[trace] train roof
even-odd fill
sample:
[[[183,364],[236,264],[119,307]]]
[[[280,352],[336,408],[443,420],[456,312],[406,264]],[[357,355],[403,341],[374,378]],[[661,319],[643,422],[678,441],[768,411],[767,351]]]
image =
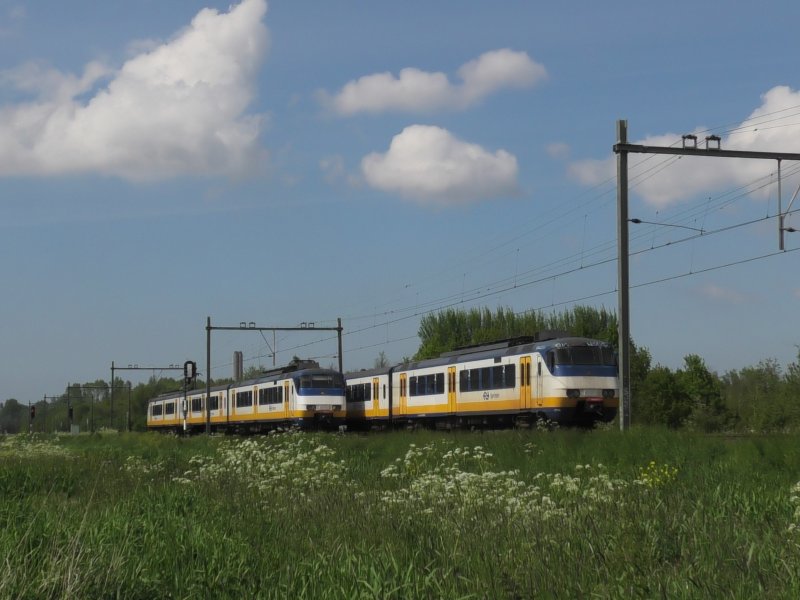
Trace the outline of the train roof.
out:
[[[345,376],[348,379],[352,379],[362,377],[373,377],[383,375],[388,373],[392,370],[397,368],[397,366],[388,366],[386,367],[382,367],[370,369],[363,369],[359,371],[355,371],[346,373]]]
[[[210,390],[212,394],[221,391],[236,387],[242,387],[286,379],[298,376],[318,374],[338,374],[338,371],[321,367],[314,361],[293,361],[286,366],[266,371],[258,377],[219,385],[213,385]],[[147,402],[177,398],[183,398],[184,390],[176,390],[161,394]],[[186,391],[187,397],[206,393],[206,387]]]
[[[503,340],[481,345],[470,346],[444,353],[440,357],[417,361],[399,366],[397,370],[453,364],[467,360],[477,360],[507,356],[530,352],[546,352],[551,349],[565,345],[570,346],[584,346],[588,345],[605,346],[612,346],[608,342],[579,336],[573,336],[559,332],[559,335],[538,337],[534,336]]]
[[[403,371],[417,368],[443,366],[457,363],[467,360],[479,360],[489,358],[495,358],[529,352],[546,352],[554,348],[565,345],[570,346],[577,346],[594,345],[604,347],[611,347],[610,343],[596,339],[571,335],[565,332],[548,331],[532,336],[518,337],[495,341],[490,343],[467,346],[442,354],[438,357],[394,365],[396,366],[349,372],[344,376],[348,379],[379,376],[392,371]]]

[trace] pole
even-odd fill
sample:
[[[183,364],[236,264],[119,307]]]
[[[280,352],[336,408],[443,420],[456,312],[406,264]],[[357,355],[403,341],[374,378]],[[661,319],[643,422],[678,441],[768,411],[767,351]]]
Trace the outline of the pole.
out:
[[[343,349],[342,340],[342,327],[341,318],[337,318],[337,323],[338,349],[338,355],[339,369],[340,373],[343,373],[343,354],[342,347]]]
[[[72,433],[72,416],[73,418],[71,407],[71,385],[72,384],[68,383],[67,396],[67,402],[68,422],[69,432]]]
[[[778,200],[777,198],[778,206],[778,223],[779,245],[779,251],[785,251],[784,242],[784,230],[783,226],[784,222],[784,218],[782,210],[781,167],[781,160],[777,159],[777,168],[778,186],[777,190]]]
[[[621,431],[627,430],[630,425],[630,404],[631,400],[630,385],[630,334],[629,311],[629,267],[628,212],[628,170],[627,151],[619,150],[617,160],[617,171],[618,187],[617,191],[618,209],[618,285],[619,323],[618,327],[620,403],[619,410],[619,422]],[[617,134],[618,144],[627,144],[627,120],[617,120]]]
[[[127,426],[127,430],[130,434],[131,430],[131,384],[129,380],[128,385],[128,403]]]
[[[211,369],[211,321],[210,316],[207,317],[206,334],[206,350],[207,354],[206,369],[206,397],[205,401],[206,407],[206,425],[205,430],[207,435],[210,435],[211,430],[210,423],[210,405]]]
[[[111,408],[110,413],[110,418],[111,422],[110,425],[113,429],[113,412],[114,390],[114,378],[115,364],[112,359],[111,368],[111,379],[110,400],[110,404]]]

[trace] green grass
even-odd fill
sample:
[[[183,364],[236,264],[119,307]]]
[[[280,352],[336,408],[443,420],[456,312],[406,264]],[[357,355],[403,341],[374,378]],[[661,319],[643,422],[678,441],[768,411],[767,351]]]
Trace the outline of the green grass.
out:
[[[800,596],[800,531],[796,485],[800,479],[800,436],[714,437],[655,429],[635,429],[627,433],[604,431],[397,432],[366,435],[287,434],[265,438],[178,438],[153,434],[0,438],[0,598],[166,598],[231,597],[387,598],[670,597],[792,598]]]

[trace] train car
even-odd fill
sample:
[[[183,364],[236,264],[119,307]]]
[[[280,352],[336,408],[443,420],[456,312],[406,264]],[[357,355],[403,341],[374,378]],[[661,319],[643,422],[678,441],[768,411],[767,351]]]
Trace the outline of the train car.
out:
[[[540,420],[566,425],[612,421],[620,405],[616,357],[610,343],[562,334],[545,333],[534,337],[518,338],[460,349],[435,358],[382,369],[348,374],[346,380],[348,403],[348,424],[369,427],[393,424],[421,423],[436,426],[507,425]]]
[[[211,388],[208,409],[206,405],[206,390],[177,391],[161,395],[148,402],[147,429],[181,432],[197,432],[205,430],[207,418],[212,432],[260,432],[282,427],[321,428],[334,428],[344,424],[346,415],[344,378],[338,371],[320,368],[314,361],[299,361],[282,368],[266,372],[259,378]]]
[[[389,423],[391,418],[391,377],[393,369],[388,367],[371,370],[366,370],[346,375],[346,392],[347,422],[350,427],[361,428],[366,425],[375,426],[383,426]]]

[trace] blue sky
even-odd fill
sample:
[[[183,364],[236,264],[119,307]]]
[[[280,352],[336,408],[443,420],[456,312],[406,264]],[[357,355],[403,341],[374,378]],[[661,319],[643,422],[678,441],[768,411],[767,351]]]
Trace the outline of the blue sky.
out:
[[[109,379],[111,363],[163,366],[193,358],[205,369],[205,319],[217,325],[295,326],[304,321],[330,327],[343,318],[345,369],[368,368],[381,350],[394,362],[416,352],[419,315],[448,306],[560,311],[577,303],[616,309],[616,186],[613,148],[617,119],[628,119],[629,141],[662,145],[679,144],[681,133],[720,134],[724,149],[800,152],[797,3],[779,1],[759,8],[732,2],[619,3],[280,1],[68,2],[0,0],[0,399],[34,400],[62,391],[68,382]],[[783,365],[796,359],[800,335],[799,234],[786,234],[786,252],[778,255],[776,164],[708,159],[631,156],[631,217],[684,227],[631,225],[631,334],[660,363],[676,369],[686,354],[698,353],[719,373],[773,358]],[[271,364],[271,334],[215,332],[211,375],[229,376],[234,350],[243,350],[246,366]],[[329,333],[276,334],[278,364],[297,354],[334,365],[337,345]],[[783,164],[783,207],[800,184],[796,166]],[[800,215],[790,215],[786,224],[800,229]]]

